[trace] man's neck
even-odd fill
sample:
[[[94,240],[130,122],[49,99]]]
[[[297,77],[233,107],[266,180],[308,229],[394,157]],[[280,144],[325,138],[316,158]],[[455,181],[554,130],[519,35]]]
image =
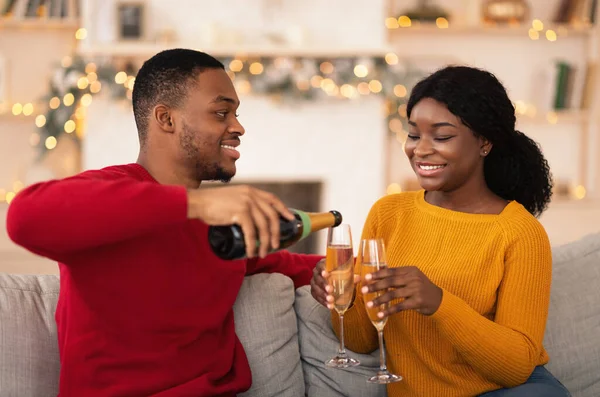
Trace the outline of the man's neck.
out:
[[[137,164],[145,168],[154,179],[161,184],[170,185],[176,185],[185,186],[190,189],[196,189],[200,186],[200,182],[196,180],[179,167],[164,162],[156,159],[161,159],[160,155],[154,156],[146,151],[140,151],[137,161]],[[149,161],[152,157],[153,161]]]

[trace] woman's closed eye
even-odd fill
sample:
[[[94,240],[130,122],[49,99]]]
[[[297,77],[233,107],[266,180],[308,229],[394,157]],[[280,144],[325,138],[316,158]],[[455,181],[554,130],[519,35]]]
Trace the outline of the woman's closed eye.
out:
[[[432,138],[436,141],[441,141],[439,142],[447,141],[454,137],[456,135],[439,135]],[[421,136],[417,134],[409,132],[407,135],[407,139],[409,139],[413,141],[417,140],[421,138]]]
[[[440,137],[436,137],[435,140],[440,141],[446,141],[454,137],[455,136],[442,136]]]

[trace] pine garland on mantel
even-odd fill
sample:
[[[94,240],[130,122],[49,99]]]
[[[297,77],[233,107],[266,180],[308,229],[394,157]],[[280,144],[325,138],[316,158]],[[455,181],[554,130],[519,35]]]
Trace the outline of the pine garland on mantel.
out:
[[[405,105],[410,88],[423,76],[423,72],[406,61],[400,60],[394,53],[382,56],[332,57],[257,57],[220,57],[240,95],[252,94],[268,96],[285,103],[316,100],[320,98],[337,98],[341,100],[357,100],[361,97],[372,95],[382,96],[385,100],[385,107],[382,111],[391,134],[399,134],[406,128]],[[66,57],[51,79],[48,94],[44,99],[48,105],[44,123],[36,121],[39,137],[39,149],[42,156],[54,147],[58,138],[66,134],[80,143],[83,136],[80,129],[85,109],[91,102],[94,94],[109,91],[114,101],[130,101],[136,67],[130,66],[119,71],[113,63],[97,63],[89,59]]]

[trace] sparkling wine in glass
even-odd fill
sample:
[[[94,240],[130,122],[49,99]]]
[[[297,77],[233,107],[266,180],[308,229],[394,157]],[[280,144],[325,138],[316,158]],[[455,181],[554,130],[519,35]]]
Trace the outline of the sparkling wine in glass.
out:
[[[332,290],[332,295],[334,299],[333,305],[340,318],[340,342],[338,354],[324,363],[329,367],[336,368],[346,368],[360,365],[359,361],[348,356],[344,344],[344,314],[351,304],[354,291],[354,260],[352,240],[350,225],[346,224],[341,225],[328,229],[328,234],[326,260],[326,270],[329,274],[328,282]]]
[[[366,311],[370,320],[375,328],[377,329],[378,335],[380,354],[380,369],[376,375],[366,381],[370,383],[384,384],[396,382],[403,380],[402,376],[390,373],[387,368],[383,331],[387,321],[387,317],[379,318],[378,313],[386,309],[390,303],[370,307],[365,304],[386,293],[385,289],[380,291],[363,294]],[[359,251],[358,260],[361,264],[361,281],[368,274],[387,268],[387,262],[385,254],[385,247],[382,239],[363,239],[360,244]],[[363,280],[363,286],[367,284]]]

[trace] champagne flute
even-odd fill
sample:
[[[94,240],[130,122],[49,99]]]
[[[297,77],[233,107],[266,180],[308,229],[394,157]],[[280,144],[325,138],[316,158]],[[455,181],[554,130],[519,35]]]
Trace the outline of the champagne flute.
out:
[[[324,363],[329,367],[336,368],[345,368],[357,366],[361,363],[357,360],[348,356],[344,344],[344,314],[351,304],[354,290],[354,261],[351,231],[350,225],[346,224],[341,225],[328,229],[328,234],[326,260],[326,270],[329,274],[328,283],[332,290],[332,295],[334,299],[333,305],[340,318],[340,342],[338,354]]]
[[[397,382],[403,380],[402,376],[391,373],[387,370],[385,349],[383,333],[384,328],[387,322],[387,317],[379,318],[378,313],[388,308],[389,303],[384,304],[371,307],[366,306],[367,302],[371,301],[380,296],[386,293],[386,290],[363,294],[366,311],[370,320],[378,332],[380,355],[380,369],[376,375],[366,381],[370,383],[383,384]],[[387,262],[385,252],[385,246],[382,239],[363,239],[360,244],[358,257],[357,259],[361,264],[361,280],[364,280],[365,275],[371,273],[387,268]]]

